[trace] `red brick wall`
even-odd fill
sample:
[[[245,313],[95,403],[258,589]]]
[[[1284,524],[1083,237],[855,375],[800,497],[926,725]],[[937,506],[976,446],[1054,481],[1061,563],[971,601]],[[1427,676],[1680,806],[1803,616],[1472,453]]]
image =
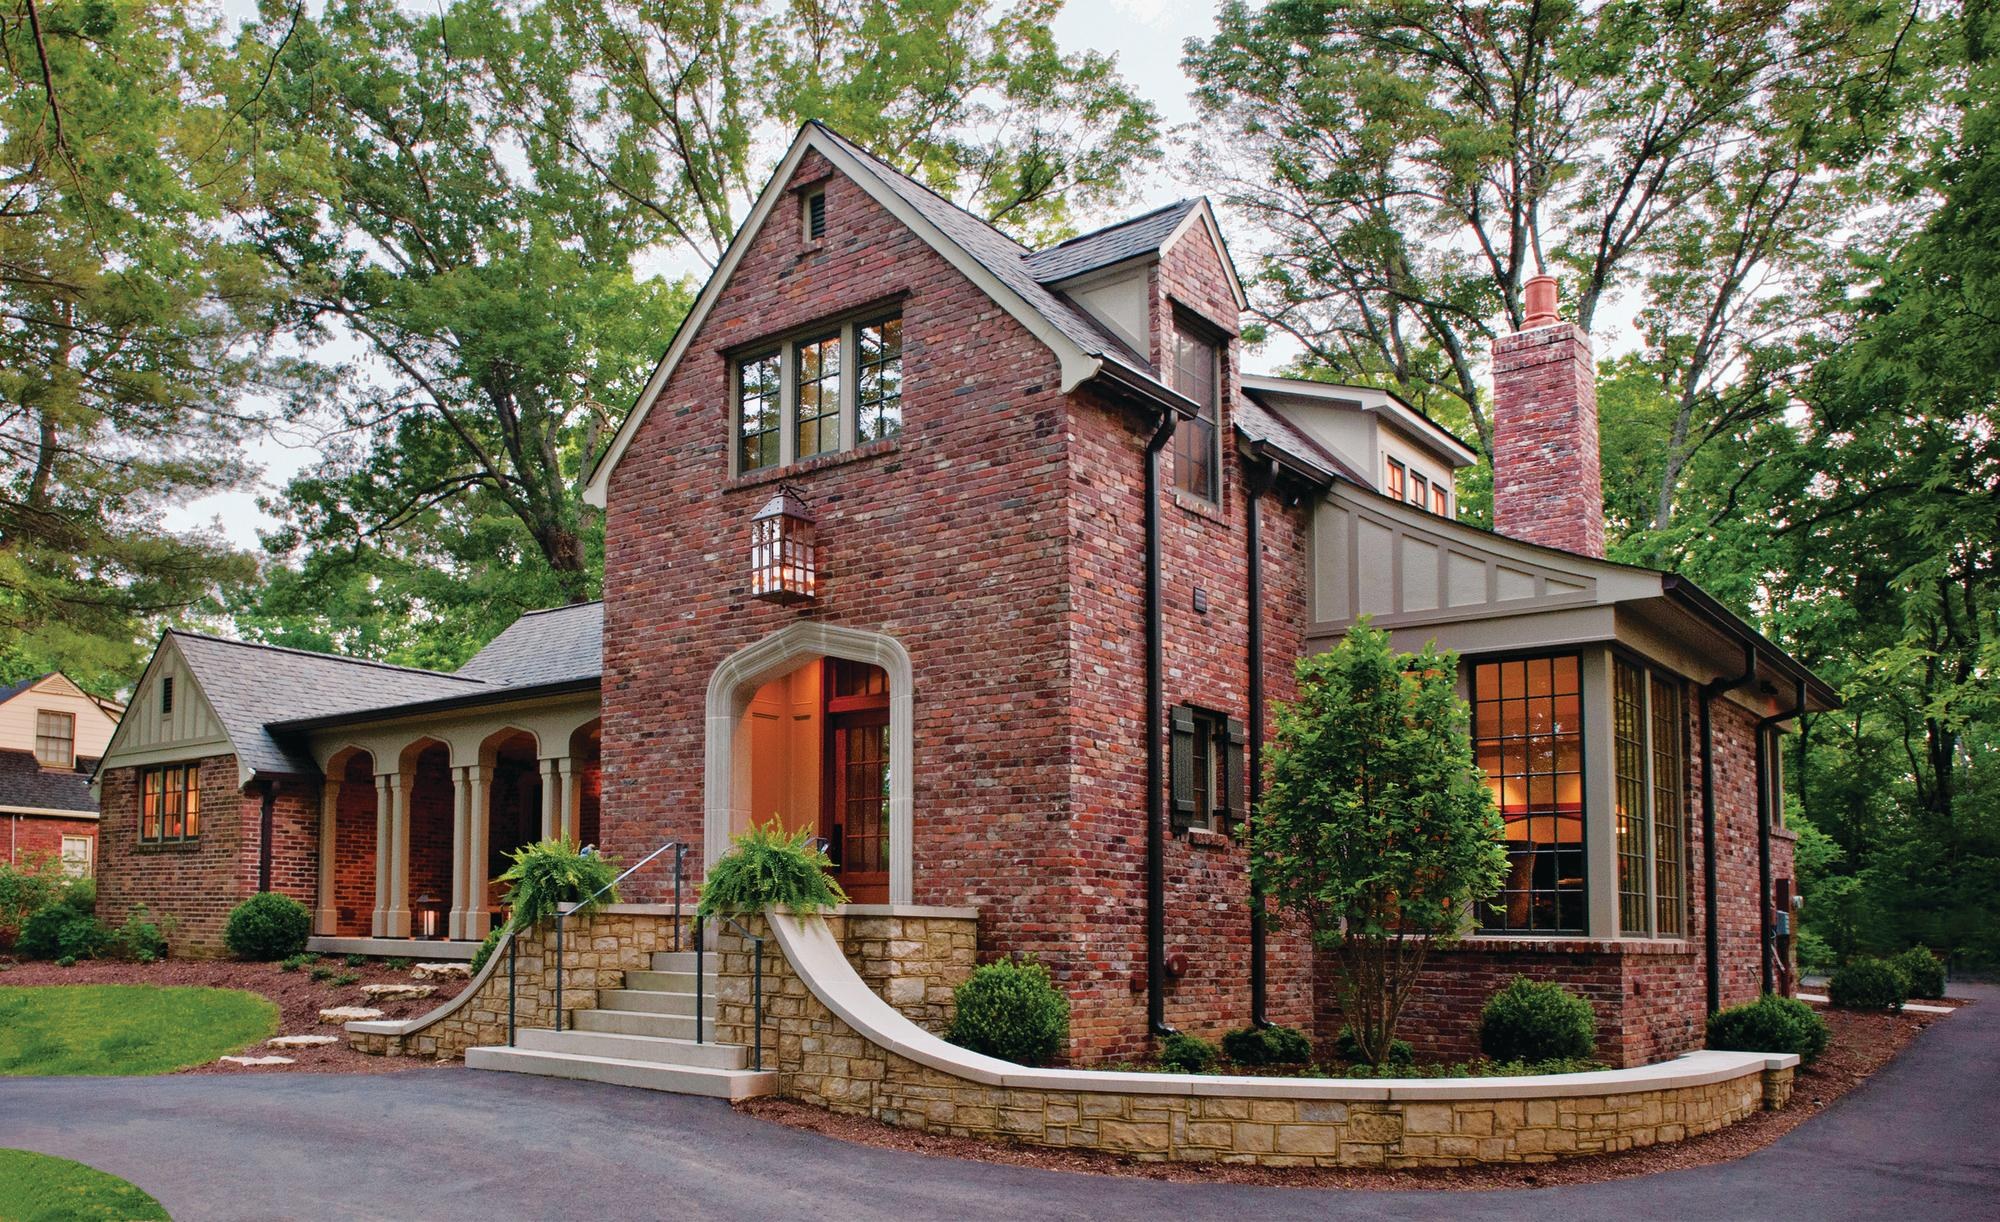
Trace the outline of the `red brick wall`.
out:
[[[452,896],[452,873],[454,798],[448,751],[442,744],[427,748],[419,757],[412,781],[409,818],[409,863],[408,896],[410,903],[412,934],[421,934],[421,918],[417,901],[427,895],[443,902],[438,919],[442,931]]]
[[[7,861],[17,865],[37,856],[59,857],[62,838],[66,836],[85,836],[93,841],[93,864],[95,860],[95,843],[98,833],[98,821],[93,819],[76,819],[36,815],[0,814],[0,834],[6,837]]]
[[[319,782],[287,780],[279,783],[272,810],[272,850],[270,890],[290,896],[311,910],[316,903],[318,867],[319,819]],[[246,863],[240,882],[242,896],[253,894],[259,889],[260,875],[261,795],[252,793],[245,800],[250,822],[245,831]]]
[[[200,760],[200,786],[203,824],[199,840],[188,844],[142,845],[138,843],[139,792],[137,768],[114,768],[101,774],[98,911],[109,919],[121,918],[134,904],[144,904],[157,915],[172,917],[175,925],[169,940],[173,954],[223,954],[221,934],[228,911],[250,893],[255,880],[259,798],[239,792],[236,757],[227,754]]]
[[[336,806],[334,903],[338,913],[337,933],[344,936],[368,936],[371,932],[375,898],[375,862],[377,807],[377,793],[372,761],[366,754],[350,757],[343,779]]]
[[[1493,408],[1494,524],[1500,534],[1601,558],[1605,552],[1594,361],[1588,334],[1568,323],[1560,323],[1499,337],[1493,345],[1494,404]]]

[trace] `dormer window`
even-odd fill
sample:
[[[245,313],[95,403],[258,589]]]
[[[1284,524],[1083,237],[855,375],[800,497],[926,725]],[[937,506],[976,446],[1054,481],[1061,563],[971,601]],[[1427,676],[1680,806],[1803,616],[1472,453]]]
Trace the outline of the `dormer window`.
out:
[[[1405,497],[1406,479],[1406,469],[1403,463],[1394,459],[1386,459],[1385,494],[1396,500],[1401,500]]]
[[[45,768],[68,769],[75,766],[75,715],[68,712],[37,710],[35,753],[38,762]]]
[[[827,217],[825,192],[823,188],[808,192],[801,198],[801,209],[803,236],[806,243],[813,244],[823,241],[826,231]]]
[[[1198,415],[1178,421],[1174,435],[1175,487],[1180,491],[1214,503],[1220,499],[1219,479],[1221,460],[1219,445],[1220,360],[1217,346],[1177,322],[1172,337],[1172,367],[1173,389],[1198,404]]]
[[[1410,477],[1409,502],[1419,508],[1426,508],[1429,498],[1430,485],[1426,477],[1419,473],[1411,472]]]
[[[1432,486],[1431,495],[1432,501],[1431,508],[1433,513],[1441,517],[1450,517],[1450,500],[1449,493],[1445,485],[1440,482]]]

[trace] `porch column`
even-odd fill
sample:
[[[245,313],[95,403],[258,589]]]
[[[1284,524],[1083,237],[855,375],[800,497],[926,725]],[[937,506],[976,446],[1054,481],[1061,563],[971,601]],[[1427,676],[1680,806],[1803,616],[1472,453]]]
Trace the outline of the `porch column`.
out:
[[[565,756],[556,760],[560,781],[561,819],[565,837],[580,844],[580,795],[573,757]]]
[[[391,906],[392,839],[391,832],[393,800],[390,793],[397,777],[392,773],[375,776],[376,798],[376,827],[374,861],[375,867],[374,905],[371,917],[371,935],[377,937],[387,936],[388,912]]]
[[[552,840],[565,833],[561,821],[561,799],[558,790],[557,762],[553,757],[538,760],[541,783],[541,839]]]
[[[338,920],[335,890],[337,828],[337,815],[341,781],[335,778],[323,779],[318,861],[317,896],[314,930],[322,936],[337,934]]]
[[[469,854],[470,820],[469,770],[465,765],[452,768],[454,802],[453,809],[453,834],[451,892],[447,924],[448,939],[459,940],[465,936],[465,916],[470,894],[471,859]]]
[[[492,769],[482,765],[466,766],[467,850],[464,872],[466,889],[461,935],[468,940],[484,940],[490,928],[490,898],[489,853],[491,814],[490,810]]]
[[[384,936],[394,938],[409,938],[411,931],[411,919],[408,890],[409,872],[409,835],[410,801],[414,778],[400,774],[393,777],[390,788],[391,804],[391,823],[390,905],[386,915]]]

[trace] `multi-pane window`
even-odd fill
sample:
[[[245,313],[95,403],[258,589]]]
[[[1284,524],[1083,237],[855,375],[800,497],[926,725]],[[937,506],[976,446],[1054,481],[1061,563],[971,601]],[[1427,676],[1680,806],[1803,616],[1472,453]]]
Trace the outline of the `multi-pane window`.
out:
[[[173,842],[196,839],[200,831],[199,765],[173,765],[145,770],[141,777],[140,842]]]
[[[1450,517],[1449,502],[1449,492],[1444,484],[1432,484],[1431,495],[1431,506],[1432,512],[1441,517]]]
[[[1174,438],[1176,488],[1209,501],[1219,501],[1220,452],[1219,439],[1220,364],[1217,347],[1178,325],[1174,328],[1172,362],[1173,389],[1198,404],[1197,416],[1177,421]]]
[[[1621,933],[1638,936],[1678,936],[1685,932],[1685,858],[1684,759],[1679,688],[1674,681],[1621,658],[1614,665],[1617,749],[1615,785],[1618,809],[1618,877]]]
[[[784,341],[773,351],[737,362],[736,470],[741,474],[834,454],[851,444],[863,444],[896,436],[903,427],[903,373],[904,335],[901,317],[892,316],[830,328],[804,339]]]
[[[861,325],[858,329],[857,441],[863,443],[893,436],[900,432],[902,424],[902,324],[899,317]]]
[[[1476,757],[1504,821],[1508,866],[1501,892],[1482,906],[1478,921],[1485,932],[1580,933],[1585,930],[1586,904],[1584,834],[1582,706],[1579,659],[1575,654],[1475,664],[1471,674]]]
[[[1430,485],[1426,477],[1418,473],[1412,472],[1410,485],[1409,502],[1421,509],[1426,508],[1429,498]]]
[[[1386,464],[1387,474],[1385,488],[1386,494],[1393,499],[1400,500],[1404,498],[1406,483],[1406,469],[1403,463],[1394,459],[1387,459]]]
[[[42,766],[50,768],[73,768],[75,761],[74,753],[75,721],[74,714],[56,711],[38,710],[37,715],[35,750],[36,758]]]
[[[769,353],[740,362],[738,366],[738,409],[740,445],[739,466],[744,471],[778,465],[780,442],[781,367],[779,354]]]
[[[841,443],[840,413],[841,367],[840,334],[794,345],[797,394],[795,457],[803,459],[837,451]]]
[[[60,839],[60,861],[64,872],[71,877],[82,877],[91,874],[93,839],[87,836],[65,836]]]
[[[1175,831],[1185,831],[1194,828],[1223,831],[1231,819],[1240,819],[1244,813],[1244,732],[1242,722],[1215,712],[1190,706],[1176,706],[1170,710],[1171,802]]]

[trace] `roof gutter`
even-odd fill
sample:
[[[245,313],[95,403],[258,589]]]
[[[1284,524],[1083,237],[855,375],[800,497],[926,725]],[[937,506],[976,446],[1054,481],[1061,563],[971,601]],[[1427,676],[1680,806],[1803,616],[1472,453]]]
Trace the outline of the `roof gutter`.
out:
[[[1661,573],[1662,594],[1705,619],[1724,633],[1751,649],[1774,669],[1801,686],[1809,695],[1828,708],[1837,707],[1841,702],[1839,693],[1810,670],[1694,584],[1676,573]],[[1732,686],[1739,686],[1750,681],[1747,677]]]
[[[1250,438],[1239,427],[1237,434],[1244,450],[1260,465],[1272,465],[1316,488],[1332,486],[1337,476],[1306,462],[1280,448],[1260,439]],[[1271,485],[1275,485],[1275,471],[1271,478]]]
[[[601,676],[514,687],[486,688],[463,695],[320,716],[267,723],[264,729],[271,734],[301,734],[329,728],[361,724],[479,706],[597,691],[601,689]]]

